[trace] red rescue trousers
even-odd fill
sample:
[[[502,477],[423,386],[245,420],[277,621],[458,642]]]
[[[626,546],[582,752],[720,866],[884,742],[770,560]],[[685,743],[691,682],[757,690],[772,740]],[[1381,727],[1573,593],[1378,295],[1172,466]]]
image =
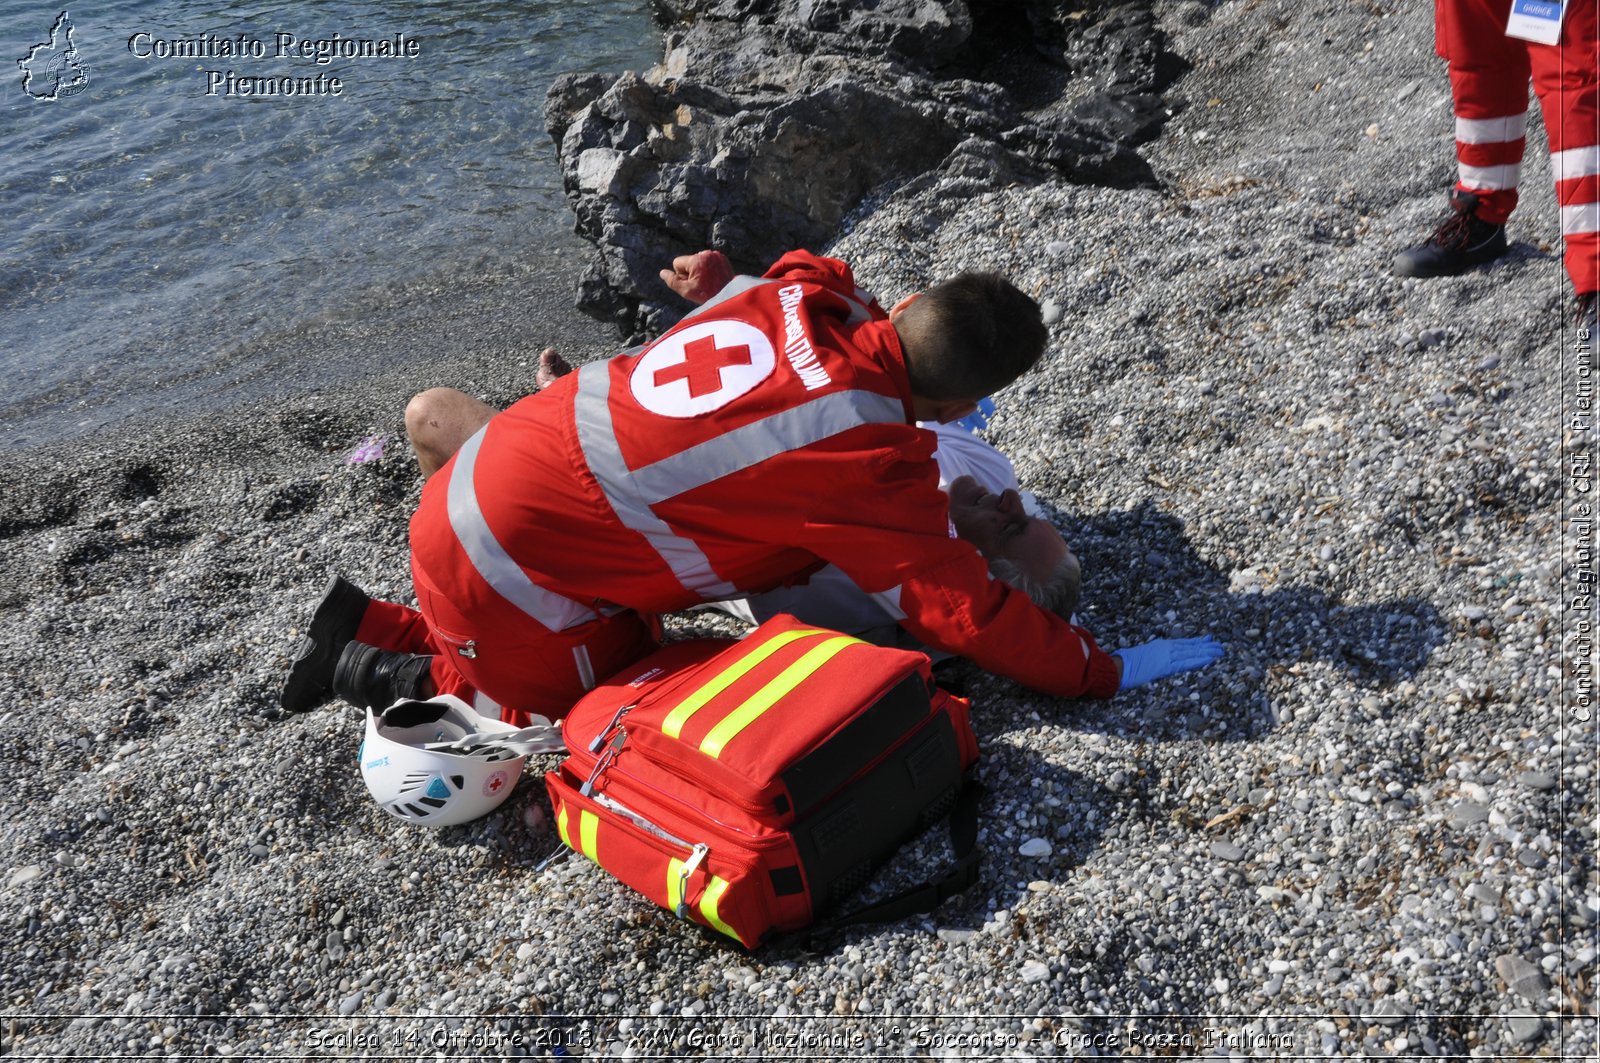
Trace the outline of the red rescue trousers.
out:
[[[1449,64],[1456,125],[1458,188],[1478,196],[1477,216],[1491,223],[1504,223],[1517,205],[1530,79],[1539,98],[1548,136],[1568,272],[1578,293],[1600,290],[1600,37],[1595,0],[1570,0],[1558,44],[1545,46],[1505,35],[1513,0],[1436,0],[1436,50]]]
[[[418,584],[419,600],[428,614],[402,605],[374,600],[369,604],[354,639],[387,650],[434,656],[430,674],[436,693],[454,695],[485,712],[484,698],[498,705],[501,719],[516,726],[528,726],[532,714],[555,720],[562,718],[589,688],[657,648],[659,629],[654,623],[631,610],[559,633],[546,632],[512,609],[502,624],[467,626],[442,598]],[[449,632],[473,630],[472,640],[453,637]]]

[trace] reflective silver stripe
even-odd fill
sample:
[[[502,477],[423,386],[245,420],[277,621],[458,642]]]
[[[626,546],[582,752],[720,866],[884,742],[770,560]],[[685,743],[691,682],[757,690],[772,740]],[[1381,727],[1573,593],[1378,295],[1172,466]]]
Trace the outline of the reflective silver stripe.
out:
[[[640,493],[616,443],[609,402],[610,373],[608,362],[591,362],[578,369],[579,378],[575,402],[575,419],[580,447],[588,466],[622,525],[643,535],[677,579],[687,589],[710,601],[737,595],[737,588],[716,576],[703,552],[694,542],[678,535],[656,516]]]
[[[902,587],[898,585],[885,591],[872,593],[868,596],[875,602],[896,622],[906,619],[906,615],[901,606],[901,595]]]
[[[572,652],[582,688],[587,691],[595,687],[596,681],[590,656],[585,645],[574,646]]]
[[[703,303],[685,315],[685,320],[695,317],[725,301],[759,286],[784,283],[782,281],[745,275],[737,275],[726,285]]]
[[[848,297],[851,304],[851,311],[846,324],[855,325],[863,323],[871,319],[870,305],[876,300],[873,294],[857,286],[853,296]]]
[[[825,394],[810,401],[733,430],[634,471],[632,479],[640,501],[651,505],[793,450],[799,449],[866,423],[905,423],[904,407],[900,399],[865,391],[843,391]]]
[[[1458,165],[1460,184],[1469,189],[1488,191],[1504,190],[1518,187],[1521,163],[1485,167],[1471,166],[1463,163]]]
[[[1455,139],[1459,142],[1469,144],[1483,144],[1511,142],[1525,137],[1527,116],[1525,111],[1519,114],[1489,119],[1469,119],[1457,117],[1455,121]]]
[[[1568,149],[1551,155],[1553,177],[1556,182],[1600,174],[1600,145],[1587,147]]]
[[[1600,201],[1560,207],[1561,232],[1566,236],[1600,232]]]
[[[536,585],[496,539],[485,521],[476,496],[474,481],[475,462],[486,431],[487,425],[473,435],[457,454],[448,487],[447,508],[451,526],[474,568],[491,588],[526,614],[551,631],[558,631],[595,619],[594,612],[575,602]]]

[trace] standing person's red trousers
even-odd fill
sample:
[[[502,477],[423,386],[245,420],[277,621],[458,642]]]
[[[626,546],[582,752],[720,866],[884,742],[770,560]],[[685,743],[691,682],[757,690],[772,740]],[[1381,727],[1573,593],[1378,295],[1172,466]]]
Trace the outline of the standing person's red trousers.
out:
[[[1530,79],[1538,96],[1548,137],[1565,247],[1565,265],[1578,294],[1600,290],[1600,33],[1597,29],[1600,0],[1570,0],[1558,44],[1542,45],[1507,36],[1506,29],[1513,0],[1436,0],[1436,50],[1449,64],[1456,123],[1456,144],[1459,173],[1458,188],[1478,196],[1477,216],[1484,221],[1503,225],[1517,204]]]

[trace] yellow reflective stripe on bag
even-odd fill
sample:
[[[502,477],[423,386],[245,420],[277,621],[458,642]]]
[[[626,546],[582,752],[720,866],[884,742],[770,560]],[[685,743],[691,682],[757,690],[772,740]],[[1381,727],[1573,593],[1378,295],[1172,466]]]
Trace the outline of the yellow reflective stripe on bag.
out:
[[[700,914],[711,927],[737,940],[742,940],[734,929],[720,919],[718,903],[729,887],[729,882],[712,874],[699,904]],[[685,872],[686,865],[691,872],[699,860],[697,856],[688,862],[673,858],[669,860],[667,875],[667,908],[683,919],[688,919],[688,913],[683,894],[688,876]]]
[[[597,839],[599,820],[595,814],[585,810],[579,809],[579,842],[575,846],[572,840],[567,806],[563,805],[559,812],[557,820],[558,833],[561,839],[568,847],[576,850],[598,864],[597,851]]]
[[[718,906],[719,902],[729,887],[729,883],[723,879],[713,876],[700,902],[700,912],[710,926],[722,933],[737,940],[742,940],[737,932],[719,917]]]
[[[681,731],[691,717],[714,698],[781,648],[798,639],[827,633],[821,630],[806,629],[785,632],[770,639],[753,649],[745,656],[695,691],[668,714],[661,726],[662,734],[675,739],[681,738]]]
[[[685,861],[674,858],[670,858],[668,863],[666,888],[667,898],[666,908],[681,916],[684,914],[680,911],[683,901],[681,889],[684,878],[683,870]]]
[[[580,810],[580,852],[598,865],[600,863],[597,853],[597,839],[599,824],[599,819],[595,814],[585,810]]]
[[[748,726],[845,648],[853,644],[860,644],[861,640],[847,636],[836,636],[814,647],[734,710],[710,731],[699,747],[702,752],[713,758],[718,758],[727,744]]]

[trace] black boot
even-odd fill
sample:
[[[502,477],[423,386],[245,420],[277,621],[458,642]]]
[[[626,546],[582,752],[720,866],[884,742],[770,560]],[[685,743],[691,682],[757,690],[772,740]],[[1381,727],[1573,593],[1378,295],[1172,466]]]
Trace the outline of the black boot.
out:
[[[296,649],[289,676],[280,695],[280,703],[285,710],[296,712],[307,711],[324,701],[331,692],[336,664],[345,647],[355,635],[370,600],[364,592],[341,577],[335,575],[327,586]]]
[[[1592,341],[1596,338],[1597,319],[1600,315],[1600,290],[1577,294],[1576,326],[1580,333],[1587,333],[1580,338]]]
[[[434,694],[430,673],[433,657],[384,650],[351,640],[345,647],[338,661],[332,680],[333,692],[358,707],[382,711],[401,699],[425,700]]]
[[[1477,196],[1457,189],[1452,192],[1449,213],[1425,242],[1400,253],[1394,259],[1394,271],[1398,276],[1422,278],[1457,275],[1499,257],[1508,249],[1503,224],[1487,223],[1476,216]]]

